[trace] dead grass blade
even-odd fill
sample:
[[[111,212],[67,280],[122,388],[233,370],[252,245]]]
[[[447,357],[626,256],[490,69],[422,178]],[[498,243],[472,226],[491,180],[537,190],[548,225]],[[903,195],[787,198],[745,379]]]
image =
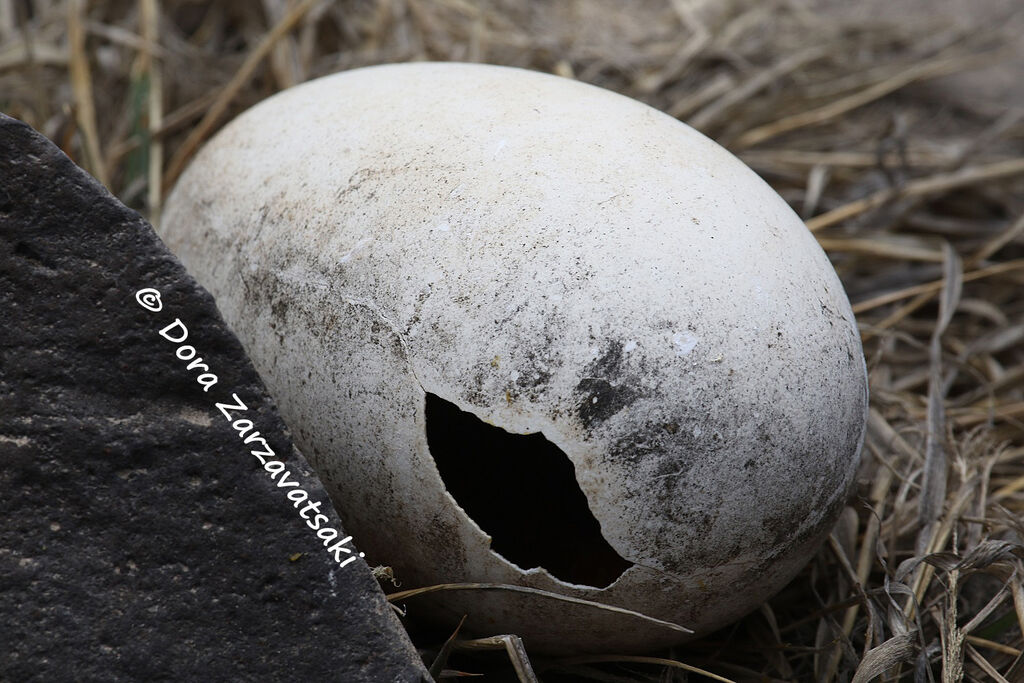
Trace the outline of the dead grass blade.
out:
[[[942,650],[942,683],[959,683],[963,680],[964,634],[957,626],[957,602],[959,598],[959,570],[954,570],[948,573],[948,589],[944,597],[945,607],[938,619]]]
[[[962,265],[959,257],[948,243],[943,243],[944,274],[939,307],[939,317],[932,335],[929,350],[929,385],[925,456],[922,487],[918,508],[919,520],[922,526],[918,544],[918,553],[928,552],[928,548],[922,545],[930,536],[930,531],[940,515],[946,495],[946,482],[948,463],[945,447],[946,432],[945,415],[945,394],[942,365],[942,337],[948,327],[961,296],[963,280]]]
[[[947,166],[954,164],[956,156],[939,149],[907,149],[902,152],[866,152],[845,150],[841,151],[817,151],[790,149],[764,149],[743,150],[737,153],[741,159],[754,167],[795,166],[799,167],[812,166],[844,167],[850,169],[876,168],[880,165],[888,167],[904,164],[909,168]]]
[[[852,305],[853,312],[858,315],[887,304],[915,296],[926,294],[930,296],[942,290],[944,280],[937,280],[874,297]],[[962,282],[965,283],[1024,269],[1024,258],[1015,260],[999,263],[962,274]]]
[[[514,635],[502,635],[485,638],[461,641],[455,641],[454,649],[472,651],[501,649],[506,651],[520,683],[540,683],[533,669],[521,638]]]
[[[1008,679],[1001,675],[995,667],[990,663],[973,647],[969,643],[966,646],[966,652],[970,659],[974,662],[989,676],[994,683],[1012,683]]]
[[[222,90],[199,124],[195,126],[170,160],[165,175],[163,190],[168,191],[201,144],[206,139],[221,120],[234,98],[247,83],[256,69],[278,42],[300,22],[307,13],[324,0],[303,0],[283,17],[249,54],[234,76]]]
[[[774,65],[756,74],[737,86],[729,90],[691,117],[687,122],[690,126],[703,131],[719,121],[724,114],[737,105],[741,103],[786,75],[823,56],[828,52],[828,46],[814,46],[787,56]]]
[[[109,188],[109,179],[103,159],[97,125],[90,66],[85,44],[85,18],[86,4],[85,0],[68,0],[68,35],[70,47],[69,69],[78,125],[83,137],[86,155],[85,167],[100,183]]]
[[[722,683],[736,683],[731,680],[700,668],[696,667],[675,660],[653,657],[615,655],[583,656],[557,660],[557,664],[561,666],[570,666],[578,664],[609,663],[637,663],[650,664],[680,669],[689,673],[697,674]]]
[[[882,257],[891,259],[941,263],[943,259],[943,252],[911,245],[895,243],[883,237],[851,239],[818,237],[819,245],[827,251],[836,251]]]
[[[989,240],[970,257],[966,261],[969,266],[977,265],[990,258],[1004,247],[1014,241],[1024,233],[1024,212],[1005,231],[997,235]]]
[[[452,651],[459,633],[466,619],[466,615],[463,616],[459,623],[445,642],[435,658],[428,671],[434,679],[438,679],[445,666]]]
[[[857,669],[851,683],[868,683],[888,671],[913,659],[917,651],[915,634],[909,633],[894,636],[877,647],[867,652]]]
[[[153,133],[163,126],[163,87],[162,68],[158,58],[153,54],[154,46],[158,46],[159,34],[159,9],[158,0],[140,0],[140,18],[144,43],[142,54],[142,70],[147,76],[146,81],[148,85],[147,98],[148,115],[147,120],[147,128],[150,140],[149,147],[147,177],[147,205],[150,223],[157,227],[159,223],[162,202],[163,142]]]
[[[815,232],[881,206],[897,198],[909,198],[922,197],[997,179],[1015,176],[1024,173],[1024,158],[1016,158],[976,167],[967,168],[949,173],[937,174],[932,176],[911,181],[901,188],[885,189],[807,220],[806,224],[809,230]]]
[[[997,642],[975,636],[968,635],[965,640],[972,645],[989,650],[1016,657],[1020,656],[1023,652],[1019,649]]]
[[[914,82],[951,74],[993,62],[1001,55],[973,54],[938,60],[928,60],[911,66],[899,73],[858,92],[815,109],[790,116],[748,131],[737,139],[734,146],[739,149],[753,146],[784,133],[808,126],[821,124],[834,119],[850,111],[877,100]]]
[[[504,591],[524,593],[555,600],[585,606],[604,611],[608,611],[644,620],[649,623],[658,625],[679,633],[692,633],[693,631],[680,625],[658,619],[627,609],[563,595],[528,587],[504,584],[476,583],[450,583],[424,587],[388,594],[387,598],[391,603],[425,594],[443,591]]]
[[[945,571],[984,569],[996,562],[1011,561],[1015,558],[1024,560],[1024,546],[1018,543],[1001,540],[986,540],[970,550],[964,557],[952,552],[938,552],[923,556],[920,560]]]

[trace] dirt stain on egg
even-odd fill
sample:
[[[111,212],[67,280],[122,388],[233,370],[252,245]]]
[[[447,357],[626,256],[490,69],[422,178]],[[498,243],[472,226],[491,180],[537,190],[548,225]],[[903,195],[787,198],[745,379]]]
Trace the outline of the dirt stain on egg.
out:
[[[626,348],[632,349],[636,346],[635,342],[623,343],[617,340],[611,340],[603,353],[584,368],[584,376],[575,387],[575,394],[577,401],[577,414],[582,425],[587,429],[592,429],[633,404],[643,395],[637,388],[640,382],[625,372],[625,364],[624,352]]]

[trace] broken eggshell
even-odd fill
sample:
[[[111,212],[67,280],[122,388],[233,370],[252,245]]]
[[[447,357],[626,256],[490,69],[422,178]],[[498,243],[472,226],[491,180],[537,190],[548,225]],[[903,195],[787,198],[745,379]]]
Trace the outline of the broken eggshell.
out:
[[[163,213],[162,237],[219,303],[369,561],[391,566],[404,588],[470,581],[522,587],[449,590],[407,600],[413,615],[468,617],[469,633],[519,633],[533,652],[646,651],[686,638],[674,623],[704,634],[745,614],[784,585],[806,563],[839,515],[857,466],[867,413],[866,366],[849,302],[824,252],[784,201],[740,161],[693,129],[641,103],[580,82],[517,69],[479,65],[422,63],[365,68],[329,76],[286,90],[245,112],[207,144],[178,183]],[[521,448],[493,444],[506,434],[542,434]]]

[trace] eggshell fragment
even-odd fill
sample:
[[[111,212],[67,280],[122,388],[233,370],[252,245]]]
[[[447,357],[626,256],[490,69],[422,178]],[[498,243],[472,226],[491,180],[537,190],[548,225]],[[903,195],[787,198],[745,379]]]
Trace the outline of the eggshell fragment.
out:
[[[521,634],[533,652],[640,651],[680,641],[679,624],[703,634],[734,620],[777,591],[805,564],[839,515],[858,463],[867,411],[866,367],[850,305],[826,256],[785,202],[739,160],[691,128],[641,103],[579,82],[511,68],[457,64],[404,64],[359,69],[312,81],[272,97],[241,115],[204,147],[167,202],[161,235],[219,304],[270,388],[298,444],[318,471],[356,542],[372,562],[390,565],[405,587],[476,581],[524,588],[447,590],[409,606],[436,616],[469,614],[470,632]],[[580,573],[518,566],[492,548],[492,538],[447,489],[428,445],[426,407],[428,395],[514,434],[540,433],[564,453],[530,461],[530,473],[480,496],[522,486],[522,499],[566,456],[602,538],[626,569],[606,571],[610,586],[565,579],[615,564],[579,557]],[[517,515],[506,514],[493,544],[514,536],[541,541],[546,525],[516,530]],[[490,466],[488,447],[474,455],[481,471]]]

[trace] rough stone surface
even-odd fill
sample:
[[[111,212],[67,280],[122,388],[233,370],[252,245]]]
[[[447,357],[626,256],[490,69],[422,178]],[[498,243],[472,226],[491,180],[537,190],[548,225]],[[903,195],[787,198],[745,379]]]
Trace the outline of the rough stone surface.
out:
[[[0,116],[0,514],[0,680],[212,680],[417,681],[428,678],[419,658],[361,559],[340,569],[267,473],[214,405],[236,393],[248,407],[247,414],[310,497],[330,507],[328,496],[296,450],[250,362],[222,320],[209,294],[198,286],[145,223],[24,123]],[[190,329],[189,340],[219,380],[206,392],[158,331],[177,317]],[[136,303],[136,291],[147,286],[162,293],[163,310],[153,314]],[[325,510],[332,526],[341,529],[334,510]]]

